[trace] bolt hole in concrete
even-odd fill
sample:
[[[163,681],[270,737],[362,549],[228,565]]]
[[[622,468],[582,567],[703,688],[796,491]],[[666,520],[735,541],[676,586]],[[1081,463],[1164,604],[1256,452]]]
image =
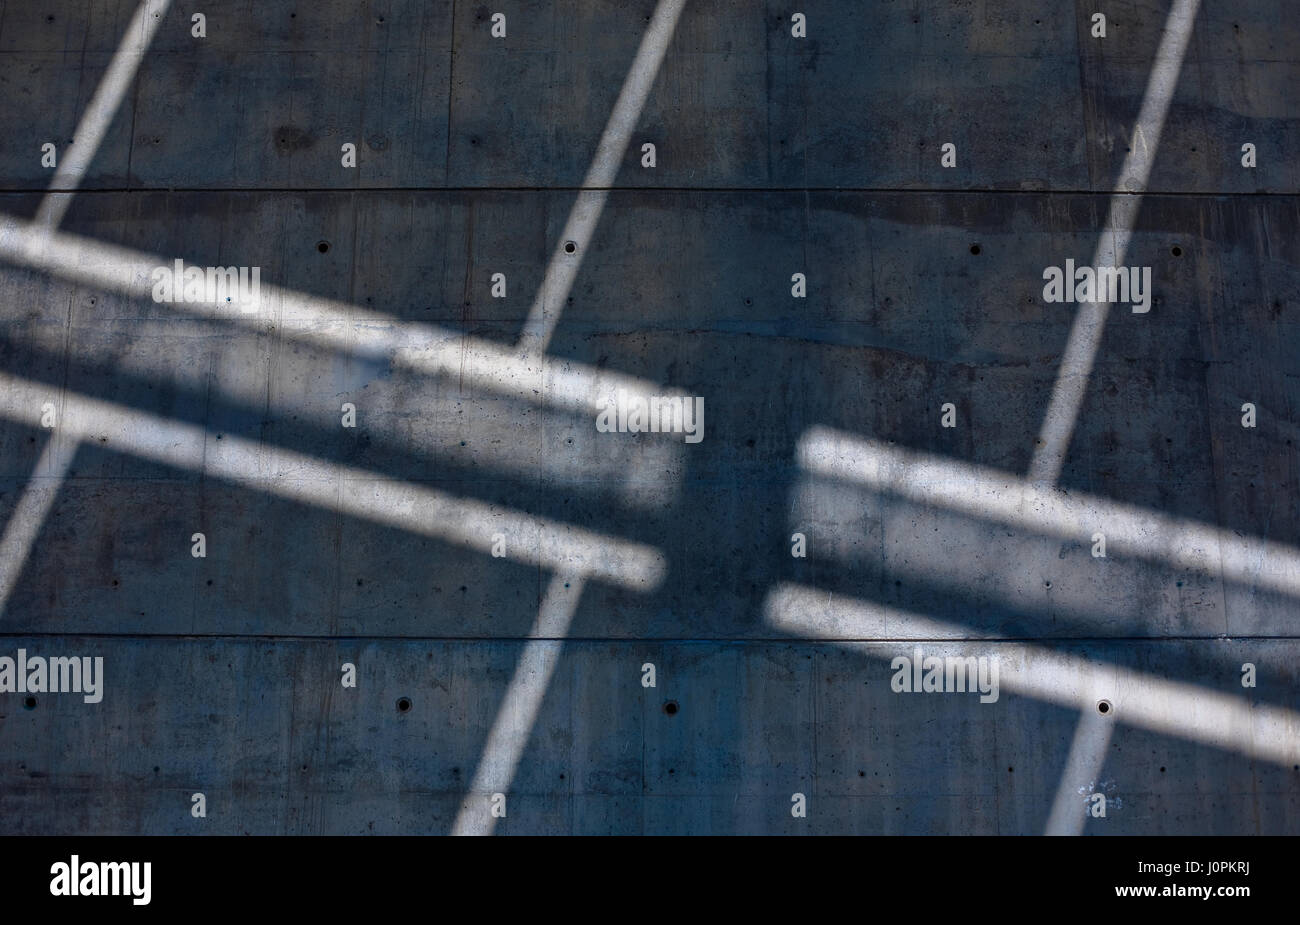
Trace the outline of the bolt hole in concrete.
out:
[[[1109,715],[1113,710],[1113,706],[1109,700],[1105,700],[1103,699],[1097,703],[1097,709],[1100,715]]]
[[[25,709],[30,710],[34,709],[37,704],[37,699],[33,696],[28,696],[24,699],[23,704]]]
[[[676,714],[679,709],[677,702],[669,700],[663,706],[664,713],[671,716]]]
[[[317,251],[323,254],[328,252],[330,248],[330,243],[323,240],[317,243]]]
[[[1183,252],[1180,246],[1175,245],[1171,249],[1171,254],[1175,257],[1181,257]]]
[[[565,253],[571,255],[577,252],[577,243],[571,240],[570,241],[566,241],[563,248]]]
[[[409,712],[412,706],[412,701],[407,697],[401,697],[396,701],[396,706],[399,713],[405,713]]]
[[[981,246],[978,244],[972,244],[970,247],[970,254],[978,256],[981,252]]]

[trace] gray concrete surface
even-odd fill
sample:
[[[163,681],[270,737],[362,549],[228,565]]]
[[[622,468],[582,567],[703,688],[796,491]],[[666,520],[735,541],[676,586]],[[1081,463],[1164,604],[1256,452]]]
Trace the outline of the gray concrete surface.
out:
[[[566,222],[657,3],[239,2],[207,4],[207,38],[190,36],[191,7],[170,4],[57,229],[35,223],[55,171],[40,164],[46,140],[64,156],[138,6],[135,0],[0,5],[0,653],[103,656],[104,698],[0,691],[0,832],[11,833],[847,833],[1300,833],[1300,465],[1300,13],[1278,0],[1201,1],[1159,139],[1131,137],[1173,3],[1163,0],[1054,5],[1026,2],[686,3],[593,233],[565,258]],[[1043,268],[1091,259],[1115,197],[1142,195],[1124,263],[1152,268],[1151,312],[1112,305],[1059,482],[1030,491],[1025,482],[1079,305],[1043,301]],[[618,386],[704,398],[704,437],[597,432],[595,400]],[[178,258],[192,265],[261,267],[261,310],[154,302],[149,271]],[[924,654],[998,659],[1001,695],[893,692],[891,659]],[[545,355],[515,351],[550,263],[577,266]],[[842,472],[808,451],[831,433],[871,451]],[[1121,166],[1135,143],[1156,151],[1146,190],[1125,190]],[[807,14],[808,38],[790,36],[793,11]],[[1107,14],[1107,38],[1090,37],[1093,12]],[[943,143],[957,144],[957,167],[939,167]],[[807,298],[791,298],[791,274],[807,275]],[[1091,555],[1094,530],[1110,537],[1106,558]],[[357,168],[339,165],[344,142],[357,144]],[[507,14],[506,38],[490,36],[492,13]],[[490,817],[491,793],[506,795],[506,817]],[[657,145],[656,167],[640,166],[642,143]],[[356,405],[357,427],[340,426],[342,403]]]

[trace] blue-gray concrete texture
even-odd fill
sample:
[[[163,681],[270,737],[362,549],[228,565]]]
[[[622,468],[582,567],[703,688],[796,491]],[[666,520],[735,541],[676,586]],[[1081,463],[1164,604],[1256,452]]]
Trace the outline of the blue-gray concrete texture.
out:
[[[1029,508],[1011,520],[897,489],[810,473],[798,449],[817,427],[925,459],[1023,477],[1028,471],[1078,306],[1043,301],[1043,268],[1090,260],[1103,229],[1171,4],[1168,0],[829,2],[687,2],[550,342],[546,388],[488,386],[482,351],[513,351],[655,5],[655,1],[172,2],[58,229],[87,256],[82,263],[16,257],[55,171],[41,165],[41,144],[68,145],[137,8],[136,0],[0,4],[0,370],[0,518],[7,535],[31,535],[0,610],[0,655],[102,655],[104,699],[0,692],[0,833],[444,833],[490,804],[471,784],[566,546],[491,554],[490,518],[427,525],[403,514],[303,501],[281,459],[310,458],[362,484],[409,486],[657,555],[662,574],[587,573],[568,632],[541,644],[559,656],[520,751],[496,833],[1043,833],[1062,789],[1084,834],[1300,833],[1300,616],[1300,10],[1288,0],[1202,0],[1125,261],[1153,269],[1151,312],[1112,307],[1055,495],[1096,514],[1065,538]],[[262,283],[293,294],[296,315],[189,312],[101,272],[100,244],[160,265],[260,266]],[[597,432],[595,412],[557,398],[567,375],[619,375],[704,401],[704,439]],[[1124,515],[1272,545],[1257,570],[1130,547],[1093,557],[1091,534]],[[920,646],[928,654],[995,655],[1004,666],[1002,696],[894,693],[891,660]],[[1114,686],[1069,700],[1015,686],[1015,669],[1051,661],[1097,668]],[[65,437],[36,423],[45,400],[63,410],[91,398],[146,423]],[[1071,742],[1100,695],[1115,702],[1099,763],[1072,780]],[[192,466],[143,447],[155,418],[203,430],[203,456]],[[421,370],[387,347],[412,333],[464,345],[462,364]],[[1284,721],[1205,734],[1197,704],[1213,700]],[[213,465],[222,440],[258,461],[245,479]],[[787,588],[828,603],[773,617]],[[40,484],[53,492],[34,523],[24,498]],[[883,620],[836,618],[837,599]],[[68,468],[64,479],[34,479],[51,460]],[[791,298],[791,274],[807,274],[807,298]],[[807,39],[790,36],[793,12],[807,14]],[[943,143],[957,144],[957,167],[939,166]],[[1092,13],[1107,14],[1107,37],[1090,36]],[[355,403],[357,427],[340,427],[342,402]],[[191,36],[192,13],[206,14],[207,38]],[[489,295],[496,272],[509,279],[506,299]],[[807,536],[807,558],[792,557],[792,533]],[[489,34],[496,11],[507,14],[507,37]],[[205,533],[207,557],[191,556],[192,533]],[[1244,402],[1257,406],[1258,427],[1241,426]],[[657,145],[656,166],[641,167],[642,143]],[[339,164],[346,142],[357,144],[357,167]]]

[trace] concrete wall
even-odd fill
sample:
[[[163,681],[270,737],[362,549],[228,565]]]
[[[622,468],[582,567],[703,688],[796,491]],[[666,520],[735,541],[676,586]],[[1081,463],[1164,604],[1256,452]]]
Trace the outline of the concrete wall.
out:
[[[56,230],[37,220],[55,171],[41,166],[42,142],[67,152],[138,6],[131,0],[0,8],[0,405],[0,654],[103,656],[104,698],[0,692],[0,831],[31,833],[438,833],[488,824],[500,833],[1043,833],[1063,792],[1067,829],[1091,834],[1300,832],[1300,499],[1296,443],[1300,441],[1300,15],[1280,0],[1201,3],[1158,139],[1132,136],[1170,13],[1186,1],[1087,3],[686,3],[597,223],[569,258],[556,251],[656,2],[235,2],[206,4],[206,39],[191,37],[191,7],[170,3]],[[1124,263],[1152,268],[1151,312],[1112,306],[1057,485],[1024,488],[1079,306],[1043,301],[1043,268],[1092,259],[1118,190],[1141,199]],[[597,432],[594,399],[618,385],[704,398],[704,437]],[[261,310],[154,302],[150,270],[178,258],[197,266],[260,266]],[[923,654],[998,659],[1001,695],[894,693],[892,658]],[[573,283],[546,309],[559,323],[544,355],[515,352],[549,265],[573,268]],[[872,448],[875,481],[821,472],[805,450],[827,430]],[[1121,174],[1135,143],[1155,153],[1144,187]],[[507,817],[484,823],[495,791],[507,793]],[[1107,558],[1092,556],[1094,530],[1110,534]],[[790,36],[793,10],[807,14],[807,38]],[[1085,816],[1095,792],[1107,795],[1106,817]],[[1107,38],[1090,36],[1092,12],[1107,14]],[[343,143],[357,144],[357,168],[339,165]],[[957,167],[939,166],[943,143],[957,144]],[[490,36],[492,13],[507,14],[507,37]],[[807,298],[791,297],[791,274],[807,275]],[[656,167],[640,167],[642,143],[657,145]],[[342,403],[356,405],[357,427],[340,426]],[[492,274],[506,274],[507,297],[490,296]],[[340,685],[342,664],[357,665],[357,687]]]

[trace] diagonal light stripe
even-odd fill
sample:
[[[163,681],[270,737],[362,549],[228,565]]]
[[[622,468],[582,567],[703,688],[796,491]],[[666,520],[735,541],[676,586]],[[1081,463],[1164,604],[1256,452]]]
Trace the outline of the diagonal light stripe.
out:
[[[1081,713],[1047,824],[1045,835],[1080,835],[1087,819],[1081,789],[1094,783],[1100,775],[1115,725],[1113,718],[1085,708]],[[1096,699],[1102,699],[1102,691],[1095,694]]]
[[[1033,485],[1001,471],[889,445],[816,426],[805,433],[797,445],[798,464],[806,471],[820,476],[856,483],[927,505],[936,505],[982,519],[1064,539],[1088,539],[1095,529],[1105,533],[1108,548],[1138,558],[1213,574],[1250,587],[1263,587],[1300,598],[1300,550],[1282,544],[1086,494],[1061,492]]]
[[[453,827],[453,835],[490,835],[497,821],[490,813],[490,798],[493,793],[508,793],[558,662],[584,584],[579,575],[558,573],[553,576],[540,608],[533,636],[526,644],[489,734],[471,785]]]
[[[1200,0],[1175,0],[1164,29],[1119,180],[1133,195],[1120,193],[1112,197],[1109,214],[1093,259],[1092,267],[1117,267],[1123,264],[1141,201],[1140,193],[1146,188],[1170,103],[1175,92]],[[1028,473],[1029,482],[1048,487],[1055,484],[1061,472],[1101,342],[1109,306],[1105,300],[1081,303],[1075,317]],[[1110,733],[1101,734],[1095,723],[1085,719],[1080,723],[1049,821],[1047,834],[1078,834],[1082,831],[1083,817],[1071,817],[1068,811],[1070,782],[1082,772],[1075,762],[1101,764]]]
[[[128,90],[158,27],[167,11],[171,0],[142,0],[131,20],[103,78],[76,128],[73,143],[61,156],[49,191],[40,204],[33,224],[47,231],[53,231],[61,222],[76,190],[79,186]]]
[[[507,346],[435,326],[403,322],[387,316],[354,319],[354,306],[263,283],[260,311],[245,314],[223,303],[166,302],[167,311],[219,321],[264,334],[272,323],[285,338],[384,362],[419,374],[443,376],[461,382],[466,391],[482,390],[504,397],[595,417],[603,399],[621,389],[631,393],[687,397],[685,393],[618,372],[575,362],[551,363],[542,358],[525,359]],[[152,302],[152,269],[171,265],[173,260],[62,232],[43,236],[35,225],[17,217],[0,215],[0,259],[60,278]]]
[[[456,544],[490,555],[496,533],[506,534],[509,558],[544,569],[588,576],[646,592],[660,585],[666,568],[664,557],[654,548],[491,504],[465,499],[421,485],[400,481],[232,435],[213,441],[205,428],[74,393],[65,393],[61,430],[82,440],[184,470],[198,472],[302,503]],[[39,397],[49,386],[0,372],[0,416],[36,427],[40,419]]]
[[[1146,188],[1170,102],[1175,91],[1200,0],[1174,0],[1162,36],[1119,180],[1132,192],[1113,195],[1107,221],[1093,259],[1093,267],[1122,265],[1141,202],[1140,192]],[[1101,343],[1109,302],[1081,303],[1070,333],[1028,475],[1030,482],[1051,485],[1058,479],[1085,394],[1087,383]]]
[[[546,351],[559,319],[559,314],[572,287],[631,138],[656,78],[686,0],[660,0],[645,33],[572,209],[529,314],[518,348],[521,354],[539,356]],[[568,241],[576,243],[576,251],[569,255],[563,248]]]
[[[54,503],[77,449],[77,440],[68,438],[61,447],[55,447],[61,431],[57,429],[52,431],[43,448],[32,475],[10,517],[0,543],[0,613],[2,613],[29,557],[40,530]]]
[[[1207,688],[1032,645],[987,642],[974,644],[985,650],[1011,653],[999,656],[1001,687],[1028,697],[1080,710],[1095,710],[1097,692],[1108,692],[1114,707],[1113,720],[1284,765],[1300,762],[1300,713],[1267,704],[1254,703]],[[829,622],[854,631],[857,640],[836,643],[857,649],[865,644],[877,648],[871,637],[942,640],[960,636],[962,627],[889,606],[832,594],[802,585],[783,583],[770,592],[764,604],[765,621],[782,631],[823,640]]]
[[[550,370],[545,353],[558,322],[560,308],[568,297],[631,137],[657,75],[685,0],[659,0],[588,170],[532,306],[516,351],[525,368]],[[537,635],[550,638],[530,640],[524,651],[481,756],[473,784],[454,825],[452,834],[491,834],[496,824],[486,805],[475,806],[475,794],[505,793],[509,788],[553,672],[582,588],[576,576],[556,573],[540,610]],[[564,249],[571,240],[577,249],[571,254]]]

